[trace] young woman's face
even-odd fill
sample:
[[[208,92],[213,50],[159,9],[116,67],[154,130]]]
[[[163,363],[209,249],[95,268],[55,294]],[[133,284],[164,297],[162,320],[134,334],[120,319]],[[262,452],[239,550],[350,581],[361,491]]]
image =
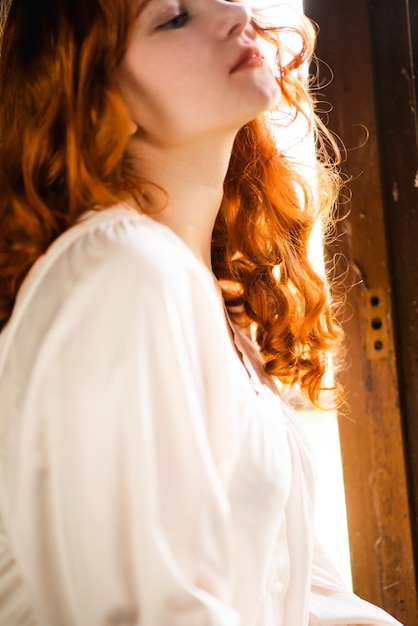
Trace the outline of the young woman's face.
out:
[[[127,52],[121,65],[119,77],[122,93],[133,121],[139,128],[139,132],[144,140],[163,145],[175,145],[218,133],[235,132],[245,123],[277,102],[280,92],[271,70],[260,49],[260,41],[250,22],[250,9],[241,2],[221,0],[141,0],[139,14]]]

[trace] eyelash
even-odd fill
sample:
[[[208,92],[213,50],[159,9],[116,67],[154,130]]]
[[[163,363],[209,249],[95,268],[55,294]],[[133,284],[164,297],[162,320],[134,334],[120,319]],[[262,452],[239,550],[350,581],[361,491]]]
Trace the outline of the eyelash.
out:
[[[158,26],[156,30],[166,30],[177,29],[183,27],[187,23],[189,19],[189,14],[184,11],[176,15],[172,18],[166,22]]]

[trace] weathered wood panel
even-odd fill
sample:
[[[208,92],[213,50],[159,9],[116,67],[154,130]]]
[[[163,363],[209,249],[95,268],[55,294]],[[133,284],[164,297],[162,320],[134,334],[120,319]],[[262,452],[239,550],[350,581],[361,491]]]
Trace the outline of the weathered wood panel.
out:
[[[404,0],[399,2],[369,0],[370,30],[373,44],[376,92],[379,114],[379,142],[381,154],[383,192],[391,274],[393,308],[398,370],[400,385],[400,399],[406,436],[406,448],[409,472],[413,530],[415,541],[415,560],[418,564],[418,165],[417,92],[416,73],[418,65],[418,3]]]

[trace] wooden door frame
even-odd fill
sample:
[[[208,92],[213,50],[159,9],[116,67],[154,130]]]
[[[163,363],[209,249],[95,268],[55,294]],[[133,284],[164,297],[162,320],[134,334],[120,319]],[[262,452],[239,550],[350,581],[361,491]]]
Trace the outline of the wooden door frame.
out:
[[[363,597],[383,607],[408,626],[418,625],[415,545],[418,537],[418,252],[417,151],[417,129],[416,124],[414,71],[418,50],[415,44],[417,32],[416,12],[407,0],[305,0],[305,13],[320,26],[317,53],[324,64],[319,66],[324,80],[330,77],[329,65],[334,75],[332,81],[321,89],[318,98],[333,103],[328,125],[342,138],[347,150],[343,170],[350,178],[351,202],[340,206],[341,212],[350,215],[338,225],[342,236],[336,247],[348,292],[343,324],[347,335],[347,362],[341,377],[346,387],[350,414],[340,414],[340,427],[354,588]]]

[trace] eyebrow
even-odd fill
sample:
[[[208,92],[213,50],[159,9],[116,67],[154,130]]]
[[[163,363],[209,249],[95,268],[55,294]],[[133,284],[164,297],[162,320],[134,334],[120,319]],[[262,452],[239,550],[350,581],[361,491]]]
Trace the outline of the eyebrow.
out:
[[[138,16],[142,13],[145,8],[150,4],[151,0],[142,0],[138,3],[137,16]]]

